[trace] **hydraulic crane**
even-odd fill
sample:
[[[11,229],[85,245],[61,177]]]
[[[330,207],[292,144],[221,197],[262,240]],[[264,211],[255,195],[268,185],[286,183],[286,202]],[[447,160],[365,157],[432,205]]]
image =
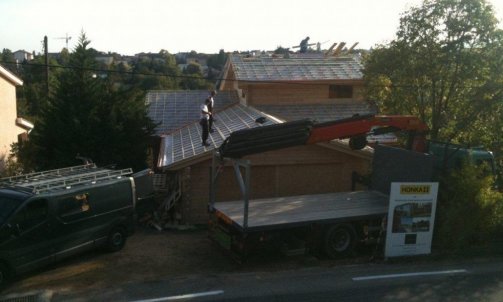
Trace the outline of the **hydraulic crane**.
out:
[[[309,119],[237,131],[232,133],[219,148],[220,157],[240,158],[246,155],[295,146],[313,144],[330,141],[334,139],[349,139],[349,146],[356,150],[361,149],[367,145],[366,137],[369,133],[375,135],[400,131],[408,133],[407,149],[419,152],[426,152],[426,134],[429,130],[427,125],[416,117],[412,116],[386,115],[362,115],[330,122],[316,123]]]

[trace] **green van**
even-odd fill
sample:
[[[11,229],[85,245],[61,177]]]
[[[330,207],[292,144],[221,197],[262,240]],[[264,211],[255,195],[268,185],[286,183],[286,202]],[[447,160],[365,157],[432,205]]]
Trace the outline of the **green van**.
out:
[[[135,179],[131,177],[132,169],[118,170],[101,169],[93,165],[80,166],[36,173],[0,180],[0,284],[4,284],[8,277],[18,273],[22,273],[96,247],[103,247],[110,251],[118,251],[124,246],[126,239],[134,230],[134,215],[136,196]]]

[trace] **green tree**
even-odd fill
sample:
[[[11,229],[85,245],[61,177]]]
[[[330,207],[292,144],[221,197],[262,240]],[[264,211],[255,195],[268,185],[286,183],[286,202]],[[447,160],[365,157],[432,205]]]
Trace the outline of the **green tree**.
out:
[[[134,85],[143,90],[168,89],[179,89],[179,81],[180,71],[177,66],[175,56],[165,50],[161,50],[158,54],[151,54],[140,57],[134,64],[132,69],[133,75],[129,84]]]
[[[209,56],[207,60],[207,66],[218,70],[222,70],[225,64],[227,59],[227,55],[223,49],[221,49],[218,54],[214,54],[210,55]]]
[[[485,167],[478,167],[472,164],[466,163],[459,170],[455,170],[441,179],[439,190],[439,202],[437,208],[437,216],[435,226],[435,235],[434,239],[435,245],[445,250],[460,250],[472,246],[478,246],[486,244],[501,236],[503,224],[503,194],[492,189],[494,179],[485,173]]]
[[[283,55],[287,57],[289,56],[289,48],[283,48],[282,46],[278,46],[276,50],[274,52],[275,54],[279,54]]]
[[[10,49],[3,48],[0,58],[0,64],[9,70],[13,72],[16,72],[16,61],[14,55]]]
[[[421,6],[413,8],[402,16],[396,38],[388,44],[379,46],[366,57],[364,74],[367,81],[369,98],[375,99],[385,113],[408,114],[416,115],[428,123],[431,129],[431,138],[452,141],[470,142],[474,137],[474,128],[485,124],[494,117],[502,105],[503,87],[502,74],[503,33],[497,27],[497,22],[492,7],[484,0],[425,0]]]
[[[45,56],[39,55],[29,62],[23,62],[20,66],[20,76],[24,82],[23,86],[19,87],[17,91],[18,103],[18,114],[23,116],[35,122],[42,113],[43,108],[47,105],[49,97],[47,93]],[[49,61],[50,68],[49,77],[49,91],[54,91],[58,84],[58,80],[59,76],[62,71],[56,59],[52,58]]]
[[[194,63],[189,63],[183,72],[184,77],[181,82],[181,88],[191,90],[201,89],[205,89],[209,88],[208,83],[204,80],[201,69],[201,65]]]
[[[33,131],[29,142],[21,146],[20,157],[25,165],[30,165],[37,170],[54,168],[78,164],[77,154],[93,159],[98,165],[116,164],[120,167],[131,167],[138,169],[145,166],[148,140],[155,126],[147,115],[147,110],[142,93],[135,91],[117,91],[109,81],[98,76],[92,71],[96,68],[95,53],[88,46],[90,42],[83,32],[77,46],[69,59],[70,68],[64,70],[59,77],[59,85]]]

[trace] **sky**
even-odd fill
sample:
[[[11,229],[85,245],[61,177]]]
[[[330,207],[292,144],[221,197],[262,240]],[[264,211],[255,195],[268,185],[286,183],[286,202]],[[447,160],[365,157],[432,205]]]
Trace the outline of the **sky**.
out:
[[[322,48],[327,49],[333,43],[345,42],[349,46],[359,41],[358,48],[368,48],[392,40],[398,28],[400,15],[412,6],[419,6],[422,0],[248,0],[85,0],[0,0],[0,49],[7,48],[12,51],[21,50],[42,52],[42,39],[47,34],[49,52],[58,52],[66,45],[64,36],[72,37],[68,42],[69,49],[74,48],[82,31],[91,42],[90,47],[106,52],[115,52],[125,55],[131,55],[142,52],[158,52],[163,49],[172,53],[194,51],[201,53],[217,53],[221,48],[226,51],[273,50],[279,46],[292,47],[309,35],[311,43],[322,42]],[[488,0],[493,6],[503,29],[503,0]]]

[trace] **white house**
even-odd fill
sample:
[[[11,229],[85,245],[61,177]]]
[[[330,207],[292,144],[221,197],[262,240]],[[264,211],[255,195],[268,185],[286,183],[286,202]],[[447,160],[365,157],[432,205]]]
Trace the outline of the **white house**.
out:
[[[5,161],[10,153],[11,144],[18,141],[18,136],[26,132],[30,127],[33,128],[32,124],[23,119],[17,120],[16,101],[16,86],[20,86],[24,83],[22,80],[5,68],[0,65],[0,146],[0,171],[4,170]]]
[[[23,62],[24,60],[28,61],[33,60],[33,54],[24,50],[19,50],[13,53],[16,62]]]

